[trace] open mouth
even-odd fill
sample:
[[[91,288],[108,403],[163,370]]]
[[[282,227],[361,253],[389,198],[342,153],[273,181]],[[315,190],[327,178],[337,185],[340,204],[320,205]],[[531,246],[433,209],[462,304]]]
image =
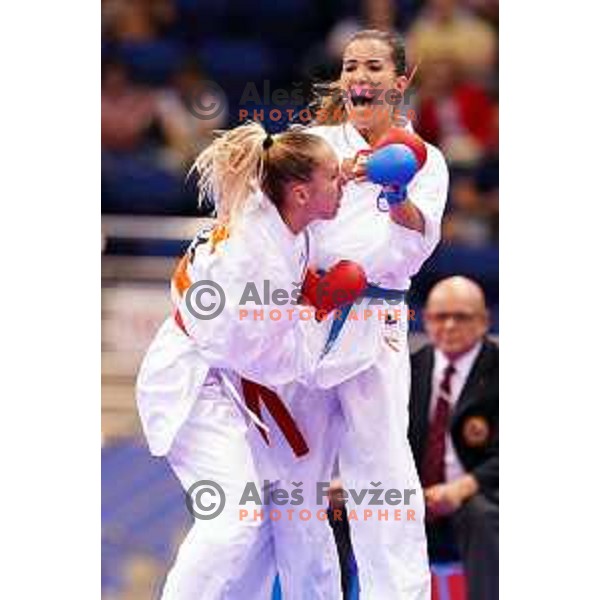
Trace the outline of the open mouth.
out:
[[[371,88],[363,86],[352,86],[350,89],[350,100],[353,106],[357,107],[372,106],[374,102],[375,96],[375,90]]]
[[[357,95],[352,94],[350,98],[351,98],[352,105],[356,107],[371,106],[373,102],[373,100],[374,99],[363,96]]]

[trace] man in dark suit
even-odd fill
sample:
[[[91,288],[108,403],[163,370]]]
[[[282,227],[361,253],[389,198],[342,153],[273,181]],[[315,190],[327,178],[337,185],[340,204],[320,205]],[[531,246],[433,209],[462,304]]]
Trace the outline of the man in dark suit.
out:
[[[438,283],[430,292],[424,314],[425,328],[432,343],[412,356],[412,368],[409,437],[423,487],[427,510],[426,520],[430,557],[432,561],[462,560],[465,568],[469,600],[494,600],[498,599],[499,495],[498,387],[499,348],[486,338],[489,320],[483,293],[476,283],[463,277],[452,277]]]

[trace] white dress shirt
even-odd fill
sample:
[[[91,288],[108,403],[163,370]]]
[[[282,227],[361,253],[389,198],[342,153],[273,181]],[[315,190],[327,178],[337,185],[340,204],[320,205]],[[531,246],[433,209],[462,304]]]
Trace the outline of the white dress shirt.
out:
[[[481,341],[470,350],[457,359],[453,363],[456,370],[450,381],[451,392],[449,398],[451,414],[454,410],[469,375],[482,347]],[[431,422],[435,414],[437,400],[444,372],[451,361],[436,347],[434,354],[434,365],[433,369],[429,418]],[[452,481],[466,474],[458,457],[451,438],[449,430],[446,435],[445,468],[446,482]]]

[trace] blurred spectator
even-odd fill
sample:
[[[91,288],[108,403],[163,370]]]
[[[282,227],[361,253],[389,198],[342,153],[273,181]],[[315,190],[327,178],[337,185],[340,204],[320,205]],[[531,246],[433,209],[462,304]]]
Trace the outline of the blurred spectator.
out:
[[[490,140],[485,154],[482,158],[478,167],[478,183],[483,192],[488,193],[490,192],[497,195],[499,183],[499,108],[497,98],[492,106],[492,109],[489,118]]]
[[[167,136],[163,123],[159,117],[159,107],[156,91],[131,83],[126,66],[118,61],[110,60],[104,64],[101,106],[102,178],[102,208],[104,212],[142,214],[196,214],[195,193],[191,183],[185,181],[182,164],[176,165],[166,159],[164,149]]]
[[[115,41],[126,42],[144,42],[153,41],[170,30],[175,24],[177,15],[174,2],[170,0],[102,0],[102,14],[103,32],[105,37]]]
[[[451,170],[448,210],[444,222],[444,241],[455,242],[470,246],[478,247],[491,243],[497,243],[499,235],[499,167],[498,105],[496,99],[490,105],[487,115],[488,142],[477,162],[466,168],[454,166]]]
[[[464,0],[464,5],[487,21],[497,30],[499,22],[499,0]]]
[[[493,106],[490,98],[484,89],[475,84],[464,81],[459,63],[450,56],[439,56],[423,63],[420,81],[420,89],[418,111],[418,131],[428,141],[439,146],[450,163],[471,164],[476,163],[493,143],[491,122],[493,111]]]
[[[226,98],[219,92],[206,86],[205,79],[198,65],[190,60],[173,75],[171,86],[163,89],[157,94],[157,118],[165,139],[165,162],[180,172],[187,172],[191,163],[203,148],[212,141],[212,134],[214,130],[225,126],[228,113]]]
[[[485,245],[498,238],[498,210],[497,195],[492,192],[485,194],[481,193],[476,178],[476,174],[472,171],[455,171],[451,179],[449,209],[443,223],[443,236],[445,241],[454,242],[476,247]]]
[[[117,60],[109,60],[103,66],[101,96],[101,141],[103,150],[128,151],[140,149],[153,123],[156,107],[154,94],[146,88],[135,85],[131,82],[127,66]]]
[[[425,494],[427,513],[426,520],[430,561],[444,561],[461,559],[465,566],[469,600],[496,600],[499,596],[498,586],[499,516],[499,448],[498,379],[499,357],[498,347],[486,338],[489,320],[483,293],[477,284],[463,277],[453,277],[441,281],[430,292],[424,313],[426,330],[433,344],[425,347],[412,357],[412,381],[410,407],[409,438]]]
[[[329,494],[329,499],[330,505],[328,511],[328,519],[333,531],[338,553],[342,582],[342,587],[344,600],[352,600],[353,582],[356,586],[357,578],[357,567],[351,543],[349,523],[345,506],[346,502],[344,495],[343,485],[340,479],[335,479],[330,483]]]
[[[205,43],[245,41],[251,8],[238,2],[233,12],[217,2],[212,5],[184,0],[102,0],[103,42],[102,118],[103,182],[103,209],[110,211],[195,214],[193,183],[184,180],[191,161],[212,138],[213,129],[226,127],[230,118],[226,100],[209,88],[201,70],[195,64]],[[418,94],[407,93],[402,110],[417,110],[417,128],[424,138],[441,147],[453,168],[468,169],[468,175],[452,177],[451,209],[445,224],[445,240],[479,247],[497,237],[498,175],[497,107],[473,77],[488,72],[493,89],[497,57],[496,42],[497,0],[394,0],[396,25],[409,32],[409,51],[420,61]],[[321,4],[313,27],[289,37],[299,24],[264,23],[260,40],[266,52],[278,55],[280,79],[271,84],[297,90],[301,72],[310,81],[333,81],[339,74],[343,49],[349,36],[365,25],[366,5],[358,0]],[[217,79],[231,101],[240,97],[234,77]],[[206,119],[206,108],[215,103],[225,106],[215,117]],[[301,61],[298,51],[311,48]],[[239,68],[243,68],[244,56],[239,55]],[[263,89],[257,75],[256,88]],[[275,129],[284,122],[267,125]]]
[[[158,587],[158,583],[163,573],[162,565],[156,560],[153,557],[141,554],[136,554],[127,560],[125,567],[125,577],[124,586],[119,600],[139,600],[142,598],[148,598],[157,597]]]
[[[492,109],[490,120],[491,141],[488,146],[487,151],[478,165],[476,173],[477,184],[483,199],[488,209],[491,222],[493,238],[496,242],[499,237],[499,109],[497,100]]]
[[[496,37],[492,27],[483,20],[460,6],[459,0],[427,0],[420,15],[413,24],[408,33],[408,51],[411,64],[417,64],[421,62],[450,57],[456,60],[470,78],[486,77],[492,69],[495,59]]]

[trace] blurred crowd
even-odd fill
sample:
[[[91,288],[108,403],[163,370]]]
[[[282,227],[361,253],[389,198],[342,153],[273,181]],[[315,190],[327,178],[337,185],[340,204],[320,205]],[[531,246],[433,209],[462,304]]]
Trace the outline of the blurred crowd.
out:
[[[185,178],[194,157],[211,139],[212,130],[237,124],[246,82],[255,82],[260,93],[267,79],[271,89],[291,89],[337,78],[343,47],[351,34],[372,23],[378,2],[353,0],[257,0],[252,3],[240,0],[102,0],[102,204],[104,213],[198,215],[193,182]],[[498,0],[393,0],[389,24],[406,38],[410,67],[418,67],[407,99],[416,112],[415,128],[426,140],[441,147],[451,167],[451,190],[444,232],[445,241],[475,247],[496,244],[498,233],[498,54],[497,50]],[[193,106],[220,106],[211,118],[198,118]]]

